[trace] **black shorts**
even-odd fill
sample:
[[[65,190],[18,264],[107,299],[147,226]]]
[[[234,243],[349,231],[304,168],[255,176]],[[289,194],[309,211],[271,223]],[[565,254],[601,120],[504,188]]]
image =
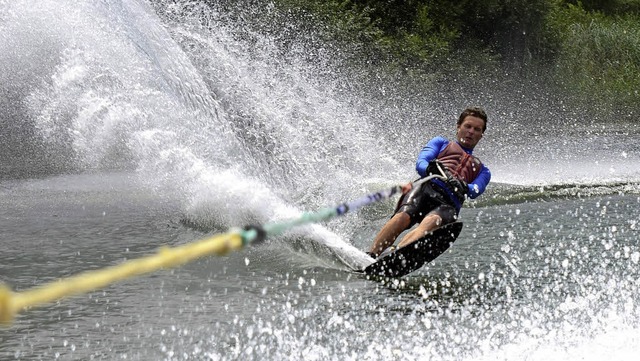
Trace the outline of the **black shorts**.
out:
[[[455,206],[446,193],[437,186],[429,182],[424,182],[419,186],[414,188],[409,192],[401,197],[396,208],[396,214],[402,212],[407,213],[411,219],[411,226],[421,222],[428,214],[433,213],[439,215],[442,219],[444,225],[455,221],[458,215]]]

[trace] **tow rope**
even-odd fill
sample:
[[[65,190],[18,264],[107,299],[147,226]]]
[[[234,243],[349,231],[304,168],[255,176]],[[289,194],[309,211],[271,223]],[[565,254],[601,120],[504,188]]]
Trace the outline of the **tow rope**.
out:
[[[53,302],[63,298],[94,291],[119,281],[131,278],[158,270],[177,267],[206,256],[213,255],[224,255],[231,251],[240,249],[250,244],[256,244],[261,242],[269,236],[277,236],[291,228],[305,224],[324,221],[356,210],[372,203],[387,199],[400,192],[407,193],[413,186],[426,181],[430,176],[417,182],[404,185],[398,185],[385,190],[369,194],[350,202],[343,203],[336,207],[322,209],[314,213],[305,212],[299,218],[284,222],[267,224],[263,226],[255,225],[250,225],[240,229],[236,228],[227,233],[216,235],[191,243],[174,247],[161,247],[156,254],[126,261],[120,264],[97,270],[86,271],[79,274],[41,285],[25,291],[14,292],[4,285],[0,284],[0,324],[9,325],[18,313],[31,307]]]

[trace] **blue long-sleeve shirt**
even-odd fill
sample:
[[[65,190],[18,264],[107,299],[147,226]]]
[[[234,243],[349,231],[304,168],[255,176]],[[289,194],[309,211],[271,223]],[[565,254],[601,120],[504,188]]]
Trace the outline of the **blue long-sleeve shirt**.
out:
[[[426,177],[426,170],[430,161],[436,159],[439,154],[444,150],[449,143],[449,140],[439,136],[438,137],[432,138],[423,148],[419,154],[416,164],[416,170],[421,177]],[[479,174],[472,182],[468,183],[468,197],[474,199],[484,192],[491,178],[490,170],[483,164]],[[465,152],[471,155],[473,150],[462,147],[462,148]]]

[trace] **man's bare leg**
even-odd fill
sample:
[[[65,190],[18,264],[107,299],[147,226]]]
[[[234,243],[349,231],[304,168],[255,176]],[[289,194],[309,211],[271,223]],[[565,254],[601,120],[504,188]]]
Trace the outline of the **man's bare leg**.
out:
[[[428,233],[431,232],[441,226],[442,222],[442,218],[438,214],[432,213],[426,216],[418,226],[406,234],[401,241],[398,246],[400,248],[410,244],[423,237]]]
[[[377,256],[385,249],[393,244],[398,236],[409,227],[411,220],[408,214],[403,212],[401,212],[394,215],[382,228],[375,238],[372,246],[370,252]]]

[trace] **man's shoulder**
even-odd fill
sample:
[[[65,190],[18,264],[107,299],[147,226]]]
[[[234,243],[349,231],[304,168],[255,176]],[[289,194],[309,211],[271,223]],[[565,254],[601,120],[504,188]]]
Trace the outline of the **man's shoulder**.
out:
[[[429,140],[428,144],[437,145],[441,146],[449,143],[449,140],[442,136],[435,136]]]

